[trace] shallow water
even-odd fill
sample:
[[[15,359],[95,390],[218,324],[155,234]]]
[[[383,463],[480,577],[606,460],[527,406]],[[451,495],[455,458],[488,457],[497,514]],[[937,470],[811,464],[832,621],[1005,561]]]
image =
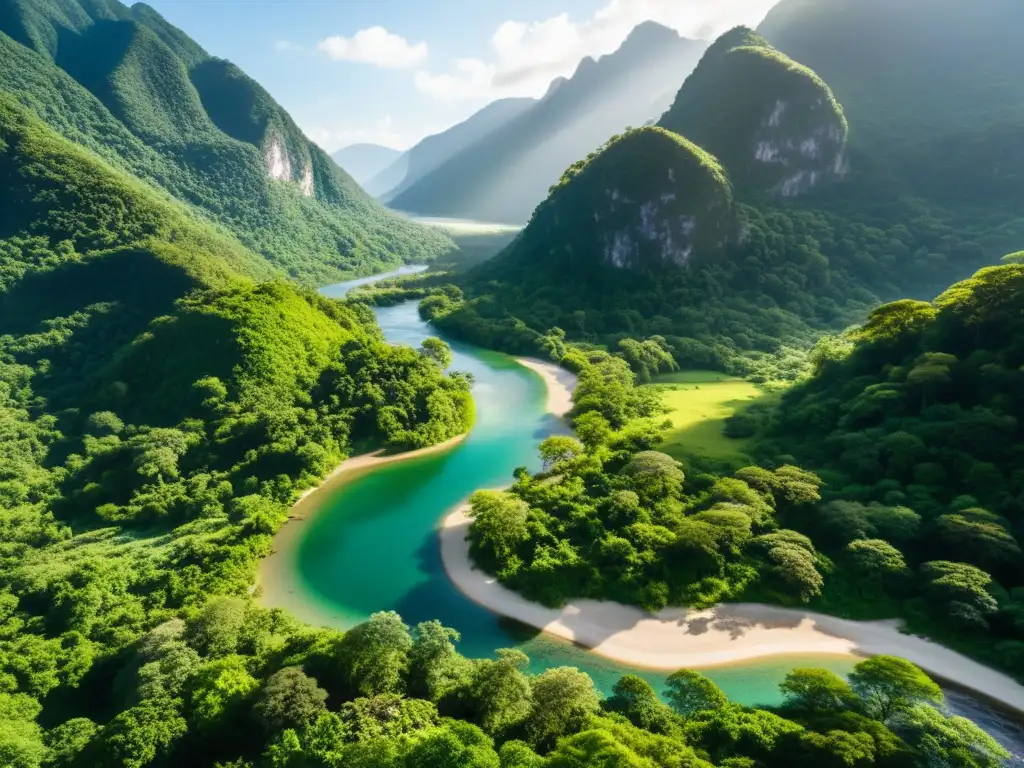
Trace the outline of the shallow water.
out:
[[[505,355],[453,342],[453,369],[472,372],[478,421],[465,441],[447,451],[376,468],[324,494],[317,514],[305,523],[291,552],[282,553],[295,585],[295,600],[322,622],[342,628],[351,626],[382,610],[397,610],[408,624],[436,618],[461,632],[460,652],[471,657],[488,657],[498,648],[515,647],[530,655],[532,671],[570,664],[589,673],[604,693],[625,673],[640,674],[661,691],[667,673],[633,668],[614,663],[576,646],[499,617],[465,598],[449,583],[441,564],[437,527],[443,515],[477,489],[508,485],[517,466],[537,469],[536,445],[545,437],[565,427],[544,412],[546,392],[541,378]],[[778,683],[795,666],[818,666],[846,675],[856,661],[855,657],[787,656],[704,670],[733,700],[750,705],[780,703]],[[952,708],[982,725],[1018,753],[1024,753],[1024,735],[1016,723],[963,693],[950,693]],[[438,335],[417,317],[415,302],[377,310],[378,320],[389,341],[416,346],[428,335]],[[337,286],[329,295],[345,290]]]

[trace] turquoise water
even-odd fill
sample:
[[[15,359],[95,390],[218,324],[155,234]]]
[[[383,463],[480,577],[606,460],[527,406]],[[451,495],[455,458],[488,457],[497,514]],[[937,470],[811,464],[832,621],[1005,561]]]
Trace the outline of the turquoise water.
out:
[[[465,441],[445,452],[375,468],[322,495],[319,511],[301,530],[293,551],[284,559],[303,603],[314,605],[321,620],[343,629],[360,622],[376,611],[396,610],[409,625],[435,618],[461,632],[460,652],[470,657],[489,657],[500,647],[517,647],[530,656],[532,671],[567,665],[583,669],[606,694],[622,674],[640,674],[661,691],[667,672],[633,668],[611,662],[574,645],[501,618],[466,599],[448,582],[440,558],[437,527],[444,515],[476,489],[508,485],[517,466],[537,467],[536,447],[543,438],[564,427],[544,412],[546,393],[542,379],[507,356],[453,342],[453,369],[471,372],[475,378],[474,394],[478,421]],[[788,656],[704,670],[733,700],[750,705],[779,703],[778,683],[797,666],[818,666],[846,675],[856,660],[844,657]],[[1016,722],[962,693],[950,693],[950,708],[978,722],[1018,755],[1024,752],[1024,737]],[[415,302],[377,310],[378,321],[390,342],[418,346],[425,337],[439,334],[419,319]],[[331,287],[329,295],[343,295],[349,284]]]
[[[460,651],[470,657],[491,656],[498,647],[518,647],[529,655],[536,672],[552,666],[572,665],[583,668],[605,692],[624,674],[637,672],[562,641],[500,618],[463,597],[449,582],[442,567],[436,528],[443,515],[477,489],[508,485],[517,466],[537,467],[536,446],[546,436],[564,427],[543,411],[547,392],[541,379],[505,355],[453,343],[453,368],[474,374],[477,422],[466,440],[448,451],[377,468],[324,495],[319,513],[306,524],[292,559],[303,598],[316,604],[320,613],[342,628],[362,621],[377,610],[396,610],[408,624],[435,618],[461,632]],[[844,657],[780,658],[707,671],[733,699],[749,704],[778,702],[777,682],[794,666],[822,665],[841,673],[848,672],[854,661]],[[390,341],[416,346],[432,331],[418,317],[414,303],[378,310],[378,320]],[[660,690],[667,673],[640,671]]]

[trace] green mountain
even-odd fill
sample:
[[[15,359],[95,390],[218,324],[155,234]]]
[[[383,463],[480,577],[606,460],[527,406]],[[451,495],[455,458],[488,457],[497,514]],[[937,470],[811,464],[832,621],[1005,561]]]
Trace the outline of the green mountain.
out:
[[[1024,223],[1009,207],[977,204],[949,209],[900,194],[885,186],[890,173],[861,151],[854,151],[848,175],[844,177],[847,135],[857,135],[828,87],[816,74],[779,53],[751,31],[739,27],[717,40],[682,87],[659,128],[631,132],[569,169],[517,239],[498,256],[457,278],[463,294],[439,292],[427,300],[422,311],[442,328],[478,343],[521,352],[546,351],[561,338],[618,349],[642,376],[673,366],[717,369],[761,378],[794,378],[804,369],[806,349],[818,334],[861,320],[873,305],[905,296],[929,296],[1018,246]],[[946,174],[946,185],[956,186],[957,160],[949,167],[933,157],[934,173]],[[629,340],[650,340],[650,354],[638,354]],[[685,139],[663,126],[686,130]]]
[[[357,143],[344,148],[332,154],[331,158],[365,189],[374,178],[397,160],[403,153],[398,150],[370,143]]]
[[[283,281],[254,282],[279,272],[199,211],[127,173],[60,135],[9,93],[0,96],[0,328],[0,757],[0,764],[36,768],[51,753],[41,740],[42,729],[70,721],[73,753],[90,743],[104,754],[83,756],[74,765],[143,766],[170,743],[152,730],[132,730],[135,716],[150,717],[174,740],[184,722],[156,685],[138,699],[125,695],[125,684],[134,690],[133,644],[143,633],[182,612],[195,611],[215,594],[247,595],[259,558],[269,554],[272,534],[286,519],[293,499],[358,448],[426,446],[467,430],[473,416],[467,381],[445,376],[432,357],[385,343],[369,311],[332,301]],[[130,709],[144,698],[155,708],[146,715]],[[128,665],[124,679],[114,673],[124,660]],[[188,756],[180,764],[210,764]]]
[[[734,184],[787,197],[797,196],[829,180],[841,178],[845,171],[845,152],[848,128],[842,109],[827,86],[815,73],[778,52],[751,30],[740,27],[722,36],[710,47],[694,72],[688,77],[668,112],[662,117],[660,125],[691,140],[722,160]]]
[[[464,121],[442,132],[426,138],[398,158],[365,186],[370,193],[387,202],[460,152],[481,141],[531,108],[537,101],[529,98],[508,98],[492,102]]]
[[[777,48],[813,69],[831,86],[854,128],[851,140],[853,177],[868,172],[871,196],[913,194],[951,207],[982,206],[1010,211],[1019,209],[1024,177],[1024,150],[1015,138],[1024,126],[1024,84],[1016,74],[1024,68],[1024,54],[1017,35],[1024,21],[1024,6],[1012,0],[982,0],[967,7],[957,0],[867,0],[855,3],[842,0],[783,0],[771,12],[758,30]]]
[[[366,272],[400,261],[425,261],[453,247],[444,235],[416,226],[379,206],[321,150],[307,140],[285,111],[257,84],[229,62],[213,58],[147,6],[126,7],[115,1],[82,3],[66,0],[27,3],[10,1],[0,10],[0,90],[10,93],[67,138],[95,152],[109,162],[205,212],[278,269],[304,281],[322,283],[354,271]]]
[[[593,156],[572,166],[537,209],[530,224],[513,247],[523,269],[554,260],[568,271],[589,271],[598,265],[658,275],[671,266],[685,266],[691,258],[714,259],[739,233],[729,182],[717,160],[684,138],[659,128],[642,128],[615,138]]]
[[[388,201],[393,208],[423,214],[519,224],[526,220],[566,168],[630,125],[639,126],[657,118],[669,104],[661,102],[694,66],[706,45],[702,42],[684,39],[665,27],[649,22],[638,26],[616,52],[596,60],[584,59],[571,79],[554,83],[547,95],[523,114],[462,151]]]

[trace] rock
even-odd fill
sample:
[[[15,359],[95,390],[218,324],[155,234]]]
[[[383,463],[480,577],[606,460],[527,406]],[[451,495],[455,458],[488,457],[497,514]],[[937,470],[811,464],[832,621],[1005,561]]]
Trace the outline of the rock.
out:
[[[716,159],[686,139],[657,127],[636,129],[611,140],[603,149],[569,169],[547,199],[538,208],[526,230],[512,248],[521,251],[524,258],[553,257],[584,269],[599,266],[646,273],[687,266],[692,260],[715,258],[739,233],[729,181]]]
[[[739,27],[725,34],[710,47],[695,71],[686,80],[669,111],[663,117],[659,125],[687,137],[719,158],[738,190],[748,189],[790,197],[803,194],[823,183],[841,178],[848,170],[845,156],[848,128],[844,113],[828,86],[814,72],[783,55],[750,29]]]

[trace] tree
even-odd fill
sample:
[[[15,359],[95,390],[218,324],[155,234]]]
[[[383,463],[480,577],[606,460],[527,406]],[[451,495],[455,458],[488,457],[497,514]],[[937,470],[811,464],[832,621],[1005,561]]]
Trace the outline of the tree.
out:
[[[573,667],[551,668],[531,679],[530,684],[533,700],[533,709],[527,722],[527,731],[533,744],[539,747],[552,746],[555,740],[562,736],[582,728],[588,716],[598,711],[601,699],[590,676]]]
[[[787,744],[780,745],[779,751],[784,754],[795,764],[807,765],[816,768],[869,768],[876,764],[876,745],[871,735],[866,733],[850,733],[840,730],[830,730],[824,734],[811,731],[804,731],[790,736],[795,742],[791,747]]]
[[[666,682],[668,688],[665,695],[673,709],[684,716],[689,716],[701,711],[715,709],[723,706],[728,703],[728,698],[714,682],[692,670],[682,669],[669,676]]]
[[[947,618],[954,617],[961,629],[972,630],[987,629],[989,617],[998,611],[998,603],[989,591],[993,579],[989,574],[971,565],[945,561],[932,561],[921,565],[920,570],[925,594],[929,598],[936,613]]]
[[[545,471],[549,471],[561,463],[572,459],[584,452],[584,445],[578,440],[572,437],[560,435],[555,435],[545,439],[539,446],[539,454],[543,462]]]
[[[935,522],[939,536],[946,545],[948,551],[985,570],[992,571],[1021,561],[1021,550],[1010,529],[1010,523],[1003,518],[980,508],[968,508],[954,514],[941,515]]]
[[[168,698],[145,699],[141,704],[119,713],[100,730],[98,747],[99,753],[94,764],[103,768],[143,768],[149,765],[162,754],[166,754],[174,743],[187,733],[188,725],[178,710],[176,702]]]
[[[619,679],[613,687],[613,695],[604,701],[604,707],[607,711],[624,715],[636,726],[655,733],[665,733],[668,729],[673,713],[659,698],[654,688],[645,680],[635,675],[626,675]]]
[[[208,663],[199,669],[192,682],[190,705],[192,716],[200,732],[208,735],[213,734],[238,718],[249,697],[259,686],[259,682],[246,670],[244,658],[237,656],[229,656]]]
[[[801,709],[820,714],[836,712],[851,708],[856,702],[856,696],[847,682],[828,670],[813,668],[798,668],[787,674],[780,686],[781,690],[785,697],[786,706]]]
[[[409,667],[409,654],[414,644],[408,628],[396,612],[376,612],[370,619],[345,633],[338,647],[338,662],[351,690],[355,693],[368,696],[376,694],[401,692],[403,688],[403,678]]]
[[[497,652],[497,660],[483,660],[477,663],[470,686],[466,693],[469,705],[476,714],[475,718],[487,733],[494,735],[525,720],[530,713],[532,706],[532,692],[529,682],[522,671],[530,660],[518,650],[502,649]]]
[[[480,739],[467,736],[466,731],[475,728],[469,724],[452,721],[444,728],[433,729],[424,733],[407,754],[403,765],[407,768],[501,768],[499,759],[493,748],[493,741],[477,730]]]
[[[254,712],[268,734],[275,734],[290,728],[300,728],[312,724],[320,714],[326,711],[327,692],[319,687],[314,679],[306,675],[300,667],[284,667],[269,677],[259,693],[254,706]]]
[[[443,626],[437,621],[427,621],[416,626],[413,633],[415,638],[409,656],[409,690],[411,695],[422,696],[432,701],[437,702],[466,683],[471,673],[470,665],[457,651],[454,645],[460,638],[458,631]]]
[[[504,742],[499,751],[499,755],[501,768],[542,768],[546,761],[534,752],[532,748],[524,742],[516,740]]]
[[[923,754],[925,764],[939,766],[954,765],[969,768],[1001,768],[1011,756],[996,740],[968,719],[956,716],[948,717],[927,704],[917,704],[899,711],[891,718],[890,727],[898,735]]]
[[[503,564],[514,552],[517,546],[529,539],[527,523],[529,512],[529,506],[526,502],[507,493],[495,491],[477,491],[470,498],[470,515],[473,519],[469,533],[469,537],[474,547],[488,554],[494,564]]]
[[[218,597],[207,603],[203,608],[188,624],[185,636],[187,643],[204,656],[224,656],[234,653],[237,648],[241,631],[245,621],[246,605],[243,600],[231,597]]]
[[[6,692],[0,692],[0,765],[16,768],[37,768],[47,754],[43,743],[41,730],[36,721],[42,707],[31,697],[22,693],[11,694]]]
[[[902,553],[890,544],[882,540],[874,539],[862,539],[850,543],[845,549],[845,556],[853,572],[866,586],[878,588],[885,584],[891,586],[898,585],[909,573]]]
[[[681,494],[685,477],[680,463],[666,454],[654,451],[642,451],[634,455],[622,472],[631,479],[633,488],[642,500],[650,504],[666,499],[677,498]]]
[[[439,718],[436,707],[430,702],[417,699],[407,699],[398,694],[388,693],[369,697],[363,697],[344,703],[341,713],[341,720],[350,739],[361,741],[370,741],[383,738],[392,738],[419,732],[438,724]]]
[[[49,755],[48,762],[57,768],[72,768],[76,765],[87,748],[99,730],[98,725],[88,718],[73,718],[52,729],[46,734],[45,741]]]
[[[583,414],[576,418],[574,422],[574,430],[582,443],[591,451],[600,446],[607,444],[612,435],[612,429],[608,420],[598,412],[591,411]]]
[[[856,664],[849,678],[850,687],[860,699],[866,711],[874,718],[886,722],[895,714],[921,703],[942,704],[944,700],[941,688],[918,667],[906,660],[890,656],[876,656]]]
[[[447,369],[452,363],[452,354],[449,345],[439,338],[433,337],[427,337],[421,344],[419,351],[421,355],[433,361],[443,370]]]

